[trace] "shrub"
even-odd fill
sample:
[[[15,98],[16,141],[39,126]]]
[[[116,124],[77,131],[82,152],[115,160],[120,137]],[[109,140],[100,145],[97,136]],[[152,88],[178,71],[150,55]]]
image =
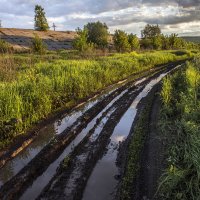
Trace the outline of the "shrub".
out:
[[[136,50],[140,49],[140,45],[139,38],[135,35],[132,34],[128,35],[128,40],[131,47],[132,52],[134,50]]]
[[[78,28],[77,31],[76,30],[78,36],[75,39],[73,43],[73,47],[77,50],[81,52],[89,51],[89,52],[93,50],[94,48],[94,47],[93,43],[91,43],[87,41],[88,37],[88,30],[86,29],[80,30],[82,29]]]
[[[43,42],[41,38],[40,39],[38,35],[35,35],[35,36],[32,41],[32,46],[31,47],[32,51],[36,53],[43,54],[46,52],[46,46]]]
[[[7,53],[12,52],[13,49],[11,45],[5,41],[0,39],[0,53]]]
[[[131,46],[130,45],[128,40],[128,36],[127,33],[121,30],[116,30],[113,38],[115,47],[118,52],[125,52],[130,51]]]

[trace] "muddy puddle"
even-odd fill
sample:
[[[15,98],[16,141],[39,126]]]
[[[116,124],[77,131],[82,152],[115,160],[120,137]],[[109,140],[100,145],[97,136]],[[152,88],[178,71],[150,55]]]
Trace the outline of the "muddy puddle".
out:
[[[109,117],[110,113],[111,113],[115,110],[111,109],[111,108],[114,102],[115,102],[128,91],[124,89],[124,91],[112,100],[96,117],[88,124],[86,128],[82,130],[74,140],[67,146],[63,152],[56,161],[53,162],[42,175],[37,178],[32,185],[25,192],[21,197],[20,199],[23,200],[30,199],[28,200],[34,199],[38,196],[51,179],[56,172],[56,170],[63,159],[73,151],[75,147],[79,144],[88,133],[91,129],[93,129],[97,122],[97,118],[98,119],[102,118],[105,114],[105,116],[101,121],[105,122],[107,117]],[[92,140],[97,137],[97,136],[100,131],[100,129],[101,125],[96,127],[94,132],[90,138],[90,140]]]
[[[161,79],[168,73],[164,73],[157,78],[149,82],[143,90],[135,99],[130,107],[122,117],[118,124],[115,128],[111,137],[110,138],[110,142],[107,147],[107,151],[101,159],[97,163],[92,173],[89,178],[85,189],[83,195],[83,200],[110,200],[114,199],[117,185],[118,184],[119,170],[116,164],[117,155],[120,142],[124,141],[130,133],[131,127],[134,122],[135,117],[137,113],[137,106],[139,102],[140,102],[142,98],[146,97],[151,90],[157,83],[161,81]],[[137,83],[138,84],[145,80],[145,78]]]
[[[117,89],[117,86],[114,86],[110,87],[99,95],[94,97],[94,98],[89,99],[88,102],[83,105],[79,106],[77,106],[78,108],[66,115],[64,115],[53,123],[48,125],[40,130],[38,133],[38,135],[34,141],[18,155],[14,158],[6,163],[4,167],[0,169],[0,187],[14,176],[24,167],[40,152],[42,148],[48,144],[51,139],[56,135],[61,134],[64,130],[72,125],[77,119],[79,117],[102,99],[109,95],[109,94]]]
[[[50,140],[54,135],[55,133],[54,126],[52,125],[42,129],[43,134],[41,134],[41,137],[37,138],[36,139],[33,143],[30,144],[26,150],[21,152],[18,156],[11,160],[7,162],[3,168],[1,169],[0,170],[0,187],[12,177],[18,173],[31,159],[32,158],[36,156],[40,151]]]

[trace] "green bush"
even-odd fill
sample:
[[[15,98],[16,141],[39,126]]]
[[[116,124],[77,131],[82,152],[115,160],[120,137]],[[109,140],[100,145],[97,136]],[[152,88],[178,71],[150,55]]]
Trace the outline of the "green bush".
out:
[[[128,38],[129,40],[127,33],[121,30],[116,30],[113,37],[114,45],[117,51],[118,52],[122,53],[123,52],[127,52],[131,50],[131,44],[130,46],[129,42]]]
[[[36,34],[34,38],[32,40],[31,50],[36,53],[43,54],[45,54],[46,50],[47,49],[45,44],[44,44],[42,39]]]
[[[13,51],[13,49],[11,45],[7,42],[1,39],[0,40],[0,53],[9,53]]]
[[[88,30],[86,29],[81,30],[79,27],[76,31],[78,36],[77,36],[73,42],[73,47],[77,50],[81,52],[88,52],[86,53],[90,52],[91,52],[91,54],[94,49],[94,44],[90,42],[88,42]]]

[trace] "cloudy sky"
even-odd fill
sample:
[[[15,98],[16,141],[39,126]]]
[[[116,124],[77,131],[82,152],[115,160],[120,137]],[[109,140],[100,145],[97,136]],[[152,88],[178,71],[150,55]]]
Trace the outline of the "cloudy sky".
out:
[[[3,27],[24,28],[34,28],[34,6],[37,4],[42,5],[45,9],[46,15],[50,26],[52,26],[53,21],[57,26],[57,30],[73,30],[78,27],[82,27],[85,23],[99,20],[106,23],[109,27],[111,32],[117,29],[122,29],[130,33],[131,32],[140,35],[140,31],[147,23],[154,24],[159,24],[164,34],[177,33],[181,36],[184,35],[191,35],[200,36],[200,0],[0,0],[0,19]]]

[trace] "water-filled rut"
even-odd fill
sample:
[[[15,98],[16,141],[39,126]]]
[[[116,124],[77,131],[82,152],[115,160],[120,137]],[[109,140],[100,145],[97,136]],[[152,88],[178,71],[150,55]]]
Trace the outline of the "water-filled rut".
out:
[[[87,183],[83,196],[82,200],[94,200],[92,199],[100,200],[105,199],[103,200],[108,200],[112,199],[115,193],[115,190],[117,186],[118,180],[117,180],[119,172],[116,163],[117,156],[119,144],[125,140],[129,134],[137,112],[137,107],[142,98],[146,97],[151,90],[167,73],[163,73],[157,78],[153,80],[149,83],[146,86],[139,95],[135,98],[130,107],[122,117],[112,133],[109,144],[107,146],[107,150],[106,152],[96,165]]]
[[[95,140],[88,140],[74,151],[70,156],[69,168],[62,164],[54,177],[42,193],[38,199],[81,199],[83,193],[83,199],[94,199],[94,197],[100,199],[111,199],[114,189],[117,184],[115,177],[117,177],[117,167],[115,164],[119,142],[123,141],[128,135],[136,114],[137,112],[137,106],[141,99],[145,97],[152,88],[155,85],[167,74],[167,71],[153,75],[150,79],[144,79],[135,83],[135,88],[129,88],[128,92],[118,100],[118,104],[116,109],[110,116],[104,124]],[[99,160],[99,163],[95,163]],[[85,187],[85,192],[83,192]]]

